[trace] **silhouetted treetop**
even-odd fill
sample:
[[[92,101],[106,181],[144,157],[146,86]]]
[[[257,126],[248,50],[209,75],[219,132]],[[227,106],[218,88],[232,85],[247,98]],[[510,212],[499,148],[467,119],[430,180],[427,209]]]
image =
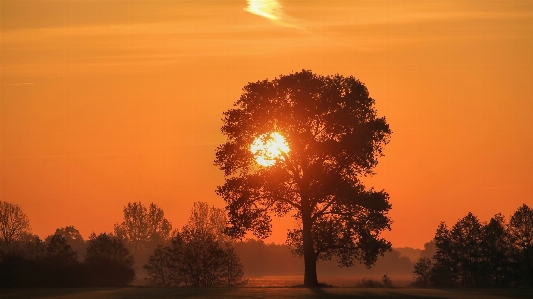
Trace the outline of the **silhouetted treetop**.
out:
[[[0,240],[9,245],[10,243],[26,234],[30,233],[30,227],[28,218],[19,205],[14,204],[6,202],[0,201]]]
[[[132,249],[136,252],[144,250],[149,242],[161,243],[169,239],[172,228],[172,224],[164,216],[163,210],[152,202],[148,207],[144,206],[140,201],[126,204],[123,211],[124,217],[122,222],[115,224],[114,229],[116,236],[122,240]]]

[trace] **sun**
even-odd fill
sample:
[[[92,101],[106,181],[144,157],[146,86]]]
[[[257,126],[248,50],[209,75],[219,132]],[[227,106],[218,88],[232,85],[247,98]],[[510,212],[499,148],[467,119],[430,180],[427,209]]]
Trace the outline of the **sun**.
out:
[[[255,157],[257,163],[263,166],[269,166],[274,165],[278,158],[279,159],[283,160],[284,158],[282,154],[289,152],[289,148],[287,143],[284,138],[280,133],[276,132],[271,132],[273,133],[263,134],[255,139],[250,148],[251,152]]]

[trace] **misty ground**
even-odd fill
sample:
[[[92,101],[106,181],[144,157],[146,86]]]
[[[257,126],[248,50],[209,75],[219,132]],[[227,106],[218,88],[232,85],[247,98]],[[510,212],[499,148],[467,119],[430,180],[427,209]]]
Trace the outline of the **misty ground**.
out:
[[[422,298],[454,298],[458,299],[475,298],[492,298],[496,299],[507,298],[531,298],[532,294],[531,290],[525,289],[422,289],[404,288],[382,289],[354,288],[328,288],[324,289],[288,288],[258,287],[228,288],[139,288],[132,287],[128,288],[97,288],[85,289],[81,288],[75,289],[4,289],[0,290],[0,297],[16,299],[23,298],[45,298],[49,299],[56,298],[67,299],[65,298],[80,299],[88,298],[95,299],[120,299],[124,298],[135,299],[155,298],[159,299],[174,298],[302,298]]]

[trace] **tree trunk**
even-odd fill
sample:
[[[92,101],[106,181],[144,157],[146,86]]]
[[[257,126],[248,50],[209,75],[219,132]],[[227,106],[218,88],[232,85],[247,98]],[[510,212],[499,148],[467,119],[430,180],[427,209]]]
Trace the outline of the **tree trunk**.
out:
[[[308,209],[302,209],[302,220],[303,228],[302,226],[303,234],[304,272],[304,286],[314,288],[319,287],[316,271],[316,254],[315,254],[311,228],[312,228],[311,211]]]

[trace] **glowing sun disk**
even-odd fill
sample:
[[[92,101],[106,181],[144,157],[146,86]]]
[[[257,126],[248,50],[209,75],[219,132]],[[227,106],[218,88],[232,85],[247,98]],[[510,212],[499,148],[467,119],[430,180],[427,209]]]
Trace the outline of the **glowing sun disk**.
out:
[[[263,166],[270,166],[276,163],[276,159],[285,159],[281,154],[289,152],[289,148],[283,136],[277,132],[272,132],[274,133],[264,134],[255,139],[250,148],[251,152],[255,157],[257,163]]]

